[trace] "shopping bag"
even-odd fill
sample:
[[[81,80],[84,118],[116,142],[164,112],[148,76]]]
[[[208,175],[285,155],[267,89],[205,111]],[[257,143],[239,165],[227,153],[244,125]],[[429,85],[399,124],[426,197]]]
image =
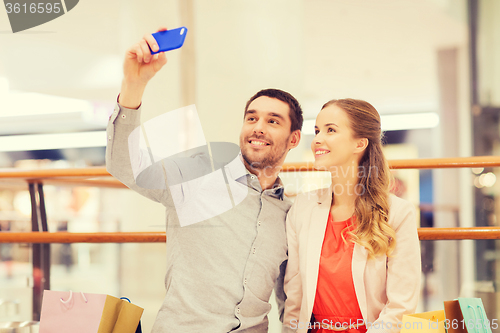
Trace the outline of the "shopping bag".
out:
[[[422,333],[426,332],[433,333],[446,333],[444,322],[445,320],[445,314],[443,310],[439,310],[437,311],[433,311],[415,314],[403,315],[401,326],[401,333]]]
[[[482,301],[480,298],[459,298],[456,300],[444,302],[445,311],[448,329],[448,333],[491,333],[491,324],[486,315]]]
[[[467,331],[463,325],[463,317],[461,309],[458,300],[454,300],[450,301],[445,301],[444,304],[446,320],[447,327],[448,333],[467,333]]]
[[[140,319],[143,313],[143,309],[124,300],[111,296],[103,294],[79,293],[44,290],[39,329],[39,333],[133,333],[140,332]]]

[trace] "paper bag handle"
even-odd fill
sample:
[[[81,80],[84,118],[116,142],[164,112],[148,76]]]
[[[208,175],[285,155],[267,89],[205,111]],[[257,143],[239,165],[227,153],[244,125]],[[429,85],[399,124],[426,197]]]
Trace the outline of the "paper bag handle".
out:
[[[479,309],[479,314],[480,312],[481,319],[483,319],[481,327],[484,333],[484,319],[482,314],[481,307],[479,306],[476,307]],[[468,308],[472,309],[472,313],[477,324],[477,319],[474,308],[469,303]],[[479,331],[476,328],[475,323],[473,326],[475,332]],[[469,329],[468,326],[467,329]]]
[[[65,302],[62,297],[61,299],[60,297],[60,301],[64,304],[67,304],[71,299],[73,294],[71,289],[70,291],[70,295],[69,297]],[[82,291],[81,294],[86,304],[87,302],[88,304],[88,301],[84,294],[83,293]]]
[[[483,331],[488,331],[485,328],[486,319],[483,316],[483,308],[482,310],[481,306],[477,305],[478,311],[482,321],[482,327]]]

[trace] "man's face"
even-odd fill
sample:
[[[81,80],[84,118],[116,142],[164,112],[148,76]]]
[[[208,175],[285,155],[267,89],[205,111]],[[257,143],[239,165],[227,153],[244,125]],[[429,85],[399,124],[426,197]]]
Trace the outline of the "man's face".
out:
[[[251,102],[245,115],[244,121],[240,136],[240,146],[243,158],[248,165],[253,168],[262,170],[268,167],[273,167],[283,164],[287,151],[298,144],[297,135],[292,135],[291,130],[290,110],[288,104],[277,99],[265,96],[261,96]]]

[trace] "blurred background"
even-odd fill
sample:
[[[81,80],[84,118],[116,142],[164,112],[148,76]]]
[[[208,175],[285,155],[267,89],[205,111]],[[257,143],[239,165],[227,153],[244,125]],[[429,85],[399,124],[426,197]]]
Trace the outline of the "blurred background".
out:
[[[275,0],[269,1],[217,0],[164,0],[160,1],[114,0],[82,0],[69,13],[40,26],[13,35],[6,12],[0,11],[0,168],[66,168],[104,165],[106,124],[120,89],[124,51],[143,36],[162,26],[173,28],[185,25],[189,30],[184,47],[167,53],[168,64],[150,83],[143,99],[143,122],[185,105],[196,104],[204,133],[190,132],[189,121],[171,136],[205,137],[206,141],[238,141],[246,101],[258,90],[272,87],[288,91],[302,103],[305,120],[301,145],[288,154],[287,162],[313,161],[310,145],[314,132],[314,119],[324,103],[333,98],[357,98],[369,101],[381,113],[388,159],[500,155],[500,0]],[[127,297],[146,310],[142,318],[144,331],[149,332],[164,295],[165,244],[52,244],[51,249],[51,289],[93,292]],[[499,169],[397,170],[395,193],[418,206],[420,227],[498,226],[500,222]],[[422,241],[423,281],[418,312],[443,309],[443,301],[465,296],[482,297],[489,319],[500,318],[500,243],[496,240],[472,241]],[[104,231],[164,231],[164,208],[129,190],[84,187],[44,186],[49,231],[93,232]],[[0,320],[31,320],[33,277],[31,246],[24,244],[0,244]],[[31,231],[31,204],[27,188],[0,184],[0,231]],[[283,174],[288,194],[292,194],[316,186],[328,186],[328,177],[320,173]],[[270,332],[281,331],[275,305],[270,315]]]

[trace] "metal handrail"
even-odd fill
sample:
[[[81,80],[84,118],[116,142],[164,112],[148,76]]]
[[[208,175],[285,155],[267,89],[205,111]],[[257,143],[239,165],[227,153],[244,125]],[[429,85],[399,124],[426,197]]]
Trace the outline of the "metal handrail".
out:
[[[393,169],[427,169],[450,168],[465,168],[488,167],[500,167],[500,156],[480,156],[478,157],[442,158],[426,159],[388,160],[389,167]],[[90,167],[86,168],[50,169],[28,170],[20,170],[16,169],[10,170],[0,170],[0,179],[22,179],[30,181],[46,180],[51,179],[63,180],[72,179],[75,181],[83,181],[87,178],[112,176],[107,172],[105,167]],[[282,172],[291,172],[314,171],[313,162],[301,162],[299,163],[285,163],[282,168]]]
[[[5,232],[0,234],[0,243],[85,243],[157,243],[166,242],[166,232],[110,232],[88,233],[51,232]]]
[[[423,159],[388,160],[390,169],[429,169],[452,168],[468,168],[491,167],[500,167],[500,156],[478,156],[476,157],[443,158]],[[282,170],[284,172],[307,171],[314,171],[313,164],[312,162],[302,162],[298,163],[284,163]]]
[[[0,243],[166,243],[166,232],[121,232],[79,233],[57,232],[23,232],[19,233],[9,232],[0,233]],[[492,239],[500,239],[500,227],[475,227],[473,228],[419,228],[418,231],[420,241],[431,240],[469,240]]]

